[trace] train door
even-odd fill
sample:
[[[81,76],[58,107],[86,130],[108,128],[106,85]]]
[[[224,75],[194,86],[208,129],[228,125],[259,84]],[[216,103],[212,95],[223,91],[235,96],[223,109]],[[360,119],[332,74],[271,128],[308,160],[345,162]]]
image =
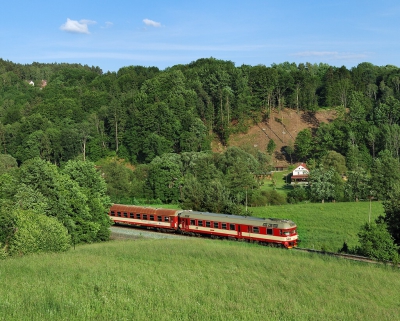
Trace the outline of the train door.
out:
[[[237,228],[238,238],[241,239],[242,237],[242,227],[239,223],[237,226]]]

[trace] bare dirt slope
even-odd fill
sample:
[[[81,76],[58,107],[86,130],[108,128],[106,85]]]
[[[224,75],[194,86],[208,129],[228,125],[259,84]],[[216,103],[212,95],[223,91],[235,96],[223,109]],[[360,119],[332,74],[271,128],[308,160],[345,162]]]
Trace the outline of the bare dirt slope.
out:
[[[265,152],[268,143],[270,139],[273,139],[277,146],[274,158],[275,165],[282,165],[284,166],[288,164],[284,156],[281,152],[284,147],[288,145],[290,141],[294,143],[297,135],[300,131],[306,128],[316,128],[323,122],[328,123],[332,121],[336,118],[336,112],[333,110],[329,110],[319,111],[315,113],[308,113],[302,112],[298,113],[294,110],[290,109],[286,109],[280,112],[274,111],[271,116],[267,121],[254,125],[249,129],[247,133],[232,135],[230,139],[230,146],[236,146],[240,147],[251,146]]]

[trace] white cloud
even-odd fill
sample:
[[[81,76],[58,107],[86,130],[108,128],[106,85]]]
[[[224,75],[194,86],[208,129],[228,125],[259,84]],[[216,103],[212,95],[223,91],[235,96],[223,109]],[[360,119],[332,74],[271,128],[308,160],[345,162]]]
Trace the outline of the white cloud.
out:
[[[153,21],[154,20],[147,19],[143,19],[143,21],[147,26],[160,27],[161,27],[161,23]]]
[[[72,20],[68,18],[67,17],[67,22],[62,25],[61,25],[60,29],[67,32],[76,33],[90,34],[88,27],[89,24],[93,24],[97,23],[95,21],[83,19],[79,21]]]

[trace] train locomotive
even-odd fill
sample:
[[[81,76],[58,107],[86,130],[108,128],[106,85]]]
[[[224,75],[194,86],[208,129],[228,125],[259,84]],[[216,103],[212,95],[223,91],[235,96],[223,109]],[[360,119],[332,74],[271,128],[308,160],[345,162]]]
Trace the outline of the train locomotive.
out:
[[[186,210],[155,208],[130,205],[113,204],[109,211],[109,215],[112,221],[117,224],[125,224],[152,229],[164,232],[172,232],[195,236],[208,236],[212,238],[223,238],[250,241],[266,245],[289,248],[296,247],[298,241],[297,226],[293,221],[284,219],[270,218],[258,218],[254,217],[211,213]]]

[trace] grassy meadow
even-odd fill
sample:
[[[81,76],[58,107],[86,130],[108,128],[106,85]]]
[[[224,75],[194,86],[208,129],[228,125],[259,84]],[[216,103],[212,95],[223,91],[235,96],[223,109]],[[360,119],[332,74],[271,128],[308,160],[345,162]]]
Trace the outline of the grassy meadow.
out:
[[[247,243],[190,238],[186,240],[142,239],[80,246],[66,253],[36,255],[2,261],[0,267],[0,320],[220,320],[380,320],[398,320],[400,308],[400,272],[389,266],[359,263],[318,255],[265,247]]]
[[[384,214],[383,207],[381,202],[343,202],[337,203],[305,203],[290,205],[259,207],[255,207],[249,208],[253,216],[262,217],[269,217],[284,218],[292,220],[297,224],[299,237],[301,240],[299,247],[307,248],[322,249],[329,251],[336,251],[342,247],[345,241],[349,247],[355,247],[358,243],[358,238],[357,234],[361,226],[369,221],[370,206],[371,204],[371,223],[380,215]]]

